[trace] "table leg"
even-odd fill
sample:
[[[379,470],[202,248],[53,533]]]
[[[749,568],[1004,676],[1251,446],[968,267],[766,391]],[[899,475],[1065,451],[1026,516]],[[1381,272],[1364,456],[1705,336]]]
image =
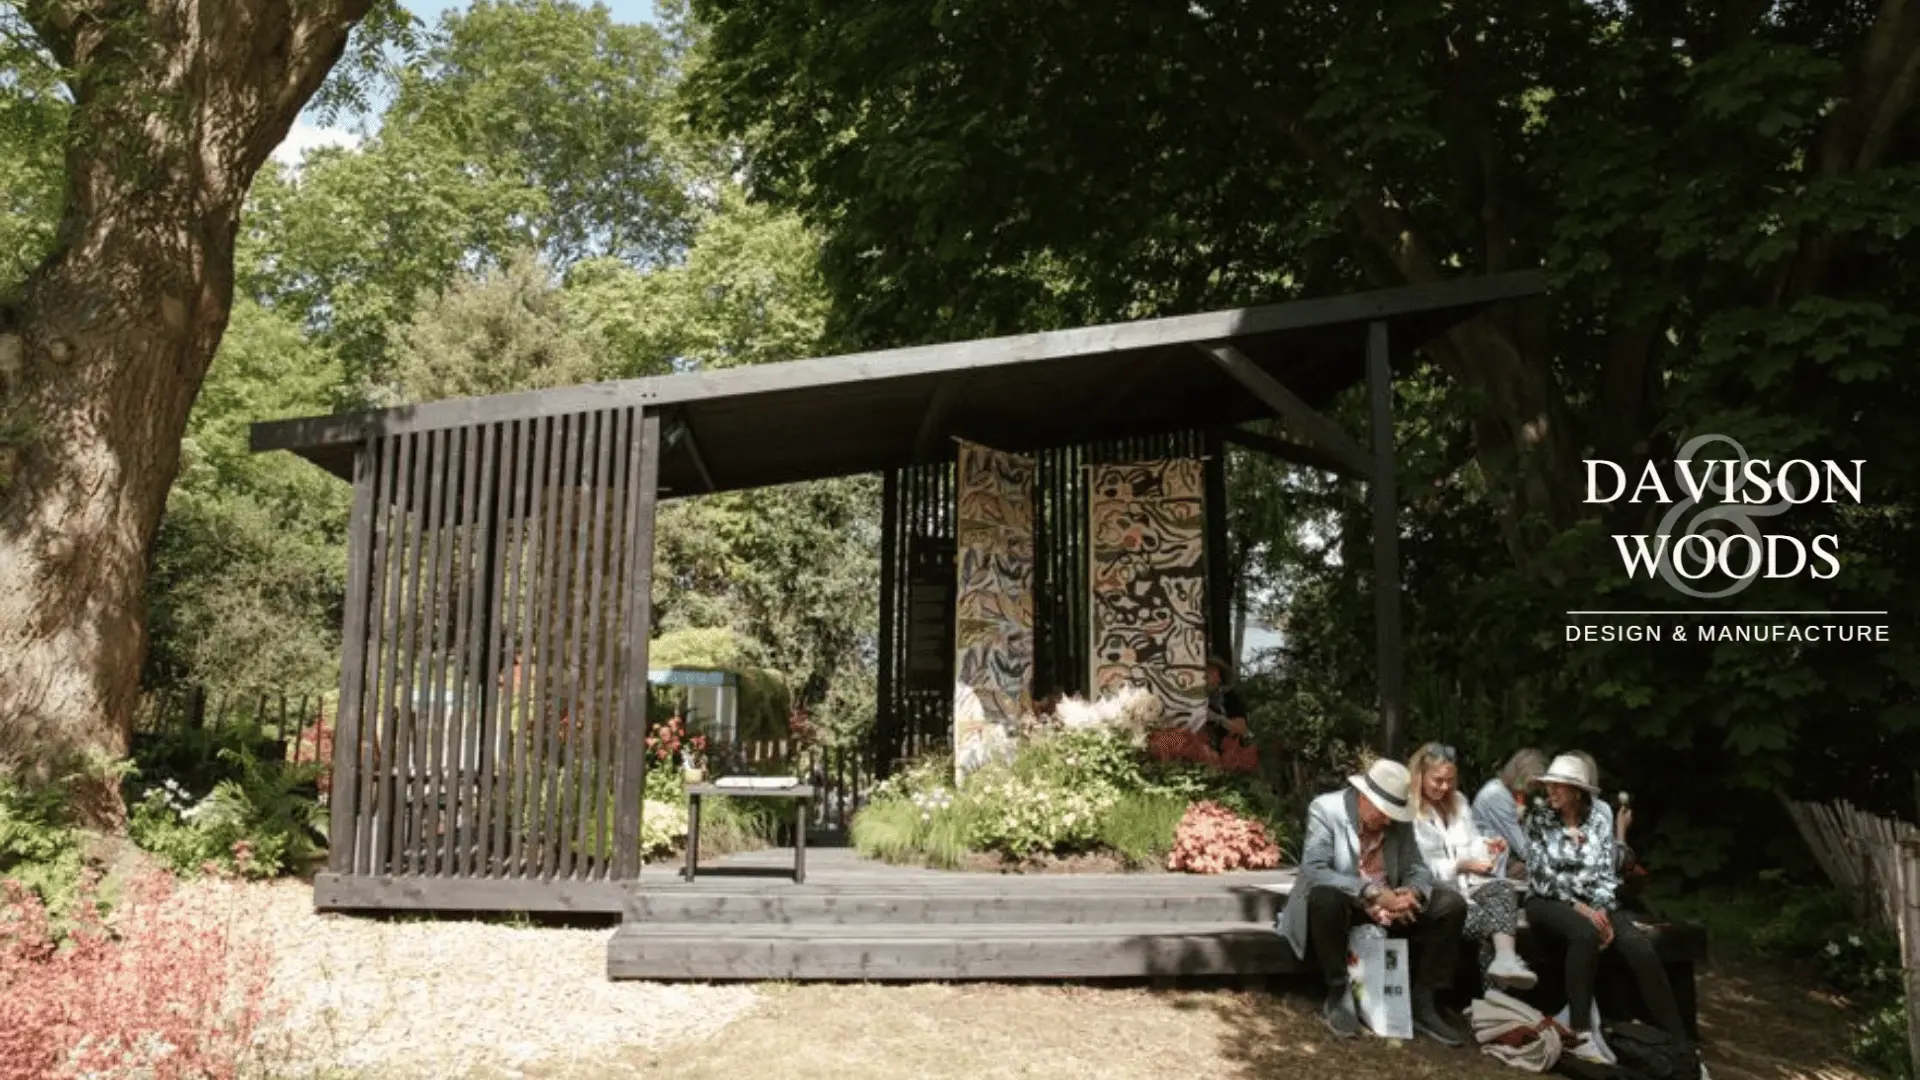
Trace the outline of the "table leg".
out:
[[[795,864],[794,879],[797,885],[805,882],[805,860],[806,852],[809,799],[795,799],[798,809],[796,815]]]
[[[687,857],[685,873],[685,880],[690,883],[696,880],[699,844],[699,827],[701,800],[700,795],[689,795],[689,817],[687,841]]]

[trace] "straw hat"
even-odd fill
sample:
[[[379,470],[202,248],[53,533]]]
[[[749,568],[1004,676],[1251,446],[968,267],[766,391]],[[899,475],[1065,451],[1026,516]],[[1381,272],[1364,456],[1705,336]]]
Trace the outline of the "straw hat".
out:
[[[1355,774],[1349,777],[1350,784],[1391,820],[1403,823],[1410,822],[1413,816],[1408,797],[1410,782],[1408,770],[1399,762],[1382,759],[1373,762],[1364,773]]]
[[[1563,784],[1579,788],[1591,794],[1597,793],[1600,789],[1586,761],[1576,755],[1562,754],[1554,758],[1546,771],[1536,779],[1541,784]]]

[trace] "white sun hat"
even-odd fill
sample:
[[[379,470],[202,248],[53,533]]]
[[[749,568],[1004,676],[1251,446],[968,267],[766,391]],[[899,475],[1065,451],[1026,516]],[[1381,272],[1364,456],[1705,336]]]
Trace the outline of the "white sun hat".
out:
[[[1598,793],[1600,788],[1586,761],[1576,755],[1564,754],[1555,757],[1546,772],[1538,777],[1538,782],[1548,784],[1564,784],[1579,788],[1591,794]]]
[[[1403,823],[1410,822],[1413,816],[1408,797],[1410,778],[1407,768],[1399,762],[1383,759],[1372,762],[1365,773],[1351,775],[1348,782],[1391,820]]]

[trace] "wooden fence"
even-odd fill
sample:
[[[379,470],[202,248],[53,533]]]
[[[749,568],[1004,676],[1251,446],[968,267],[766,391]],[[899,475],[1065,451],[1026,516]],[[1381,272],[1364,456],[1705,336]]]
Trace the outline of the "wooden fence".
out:
[[[1786,808],[1823,870],[1837,887],[1857,898],[1863,918],[1894,932],[1899,942],[1904,977],[1909,1049],[1914,1075],[1920,1077],[1920,829],[1909,823],[1869,815],[1846,803],[1820,804],[1786,801]]]
[[[250,722],[258,731],[286,747],[286,760],[297,763],[325,763],[334,717],[334,695],[306,693],[210,694],[204,689],[194,689],[147,694],[136,711],[134,729],[136,736],[162,736],[194,729],[216,729]]]

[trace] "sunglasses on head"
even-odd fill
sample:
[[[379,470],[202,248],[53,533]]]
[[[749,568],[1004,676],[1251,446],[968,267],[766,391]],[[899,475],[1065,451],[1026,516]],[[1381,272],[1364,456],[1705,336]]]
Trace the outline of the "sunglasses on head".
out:
[[[1446,744],[1435,744],[1431,755],[1437,760],[1449,763],[1457,763],[1457,751],[1454,746]]]

